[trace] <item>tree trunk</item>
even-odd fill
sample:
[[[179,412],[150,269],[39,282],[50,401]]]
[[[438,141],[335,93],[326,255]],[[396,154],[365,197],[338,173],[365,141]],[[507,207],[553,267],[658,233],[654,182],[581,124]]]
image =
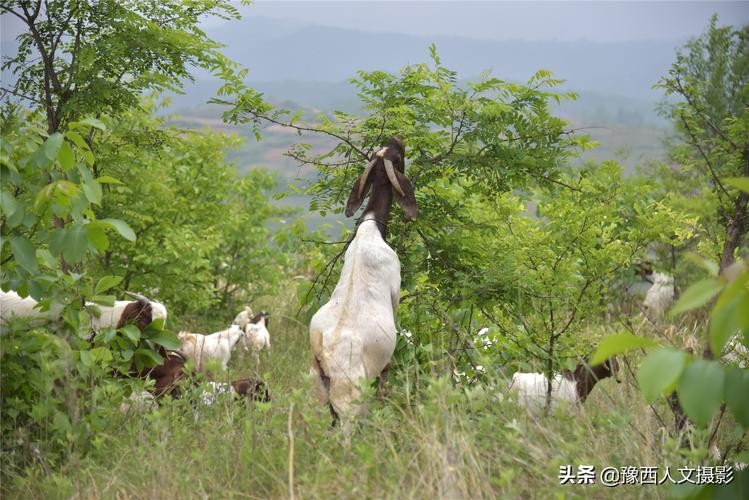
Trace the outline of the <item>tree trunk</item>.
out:
[[[736,250],[740,245],[747,232],[747,223],[749,220],[749,193],[740,191],[734,203],[733,210],[729,217],[726,227],[726,237],[723,251],[720,263],[720,271],[722,272],[734,263],[734,255]],[[743,175],[749,178],[749,143],[744,148],[743,156],[744,162]],[[715,358],[710,347],[709,337],[703,356],[706,360]]]

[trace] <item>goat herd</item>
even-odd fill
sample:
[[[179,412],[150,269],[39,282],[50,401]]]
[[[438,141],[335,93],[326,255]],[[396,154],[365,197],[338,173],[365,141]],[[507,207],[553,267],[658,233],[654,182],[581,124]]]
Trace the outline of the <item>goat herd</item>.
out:
[[[393,197],[398,202],[407,218],[413,220],[418,214],[412,183],[405,176],[404,143],[397,135],[373,154],[364,171],[354,182],[344,213],[350,218],[369,195],[369,200],[346,252],[340,278],[328,302],[317,311],[310,323],[311,371],[314,392],[321,405],[328,406],[335,422],[341,421],[345,428],[356,416],[366,412],[366,405],[361,400],[363,383],[379,378],[383,384],[396,343],[396,327],[395,318],[400,296],[400,263],[395,251],[385,242]],[[163,353],[164,361],[162,365],[132,374],[154,380],[152,394],[132,394],[130,403],[167,394],[177,396],[179,392],[177,381],[181,378],[186,361],[191,360],[202,371],[209,360],[215,359],[225,371],[233,349],[238,344],[254,353],[270,348],[267,313],[254,314],[248,307],[239,313],[227,329],[208,335],[183,332],[179,334],[181,349]],[[617,379],[618,361],[612,358],[597,366],[578,365],[576,369],[557,374],[552,381],[551,401],[583,403],[599,380],[612,376]],[[155,319],[166,319],[166,307],[136,294],[133,301],[117,301],[113,307],[96,306],[100,314],[91,318],[91,332],[98,332],[106,328],[119,328],[131,322],[142,329]],[[638,270],[644,281],[650,281],[643,306],[648,316],[661,314],[672,304],[674,293],[673,280],[644,265]],[[14,315],[31,321],[54,320],[60,309],[53,306],[43,312],[32,298],[23,298],[12,291],[0,294],[2,324]],[[547,378],[540,373],[514,373],[510,387],[520,404],[528,408],[540,406],[546,400]],[[211,382],[202,399],[209,404],[221,393],[231,393],[259,400],[269,400],[268,390],[261,380],[252,377],[225,384]]]

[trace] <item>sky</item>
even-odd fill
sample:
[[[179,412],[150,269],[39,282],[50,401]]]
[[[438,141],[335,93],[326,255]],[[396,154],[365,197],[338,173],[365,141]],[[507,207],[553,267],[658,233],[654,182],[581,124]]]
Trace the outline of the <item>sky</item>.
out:
[[[362,1],[358,0],[318,1],[257,0],[251,6],[241,8],[244,16],[282,19],[303,24],[312,24],[378,32],[391,32],[420,35],[444,35],[497,40],[562,40],[569,41],[586,40],[608,42],[635,40],[659,40],[682,41],[702,33],[711,14],[718,13],[721,24],[746,25],[749,21],[749,1],[659,1],[575,1],[464,1]]]
[[[302,25],[311,24],[377,32],[391,32],[419,35],[452,35],[462,37],[497,40],[560,40],[571,41],[584,40],[608,42],[635,40],[665,40],[681,42],[702,32],[710,15],[717,12],[722,24],[744,25],[749,23],[749,1],[574,1],[389,1],[340,0],[336,1],[302,0],[256,0],[252,5],[239,7],[245,17],[273,18]],[[0,19],[0,40],[12,40],[23,29],[17,19],[4,14]],[[205,26],[214,26],[222,20],[208,20]]]

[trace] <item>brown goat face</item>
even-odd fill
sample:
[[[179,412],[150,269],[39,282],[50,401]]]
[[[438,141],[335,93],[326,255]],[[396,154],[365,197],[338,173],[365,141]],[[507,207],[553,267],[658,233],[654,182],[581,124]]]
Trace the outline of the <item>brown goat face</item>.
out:
[[[591,367],[591,371],[597,380],[601,380],[610,377],[614,377],[617,383],[622,383],[618,376],[619,365],[618,360],[614,357],[608,359],[601,364]]]
[[[357,179],[353,186],[346,206],[345,213],[347,217],[352,216],[361,205],[365,197],[370,194],[370,201],[365,212],[378,207],[389,206],[393,196],[403,209],[407,218],[411,220],[415,219],[418,212],[413,187],[404,174],[405,170],[405,152],[403,140],[399,136],[395,136],[390,140],[372,156],[364,171]]]
[[[152,322],[153,318],[152,306],[148,300],[139,298],[126,306],[116,326],[117,329],[121,328],[127,324],[134,324],[141,330],[143,330]]]
[[[613,357],[607,360],[612,377],[613,376],[617,383],[621,383],[621,381],[618,374],[620,366],[618,361],[616,357]]]
[[[653,264],[649,261],[642,261],[637,264],[635,271],[635,275],[639,277],[642,281],[653,275]]]

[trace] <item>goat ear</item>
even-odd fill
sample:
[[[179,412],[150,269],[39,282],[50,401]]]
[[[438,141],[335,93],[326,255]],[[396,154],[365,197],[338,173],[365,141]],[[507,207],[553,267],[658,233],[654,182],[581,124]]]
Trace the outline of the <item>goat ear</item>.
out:
[[[368,169],[365,173],[358,177],[350,193],[345,210],[345,215],[350,218],[358,209],[362,204],[364,199],[368,194],[371,188],[372,181]],[[361,195],[359,194],[361,181],[363,175],[367,175],[366,183],[363,190],[361,191]]]
[[[403,196],[395,188],[393,191],[395,198],[404,211],[406,217],[410,220],[414,220],[418,213],[418,211],[413,188],[409,180],[397,169],[393,169],[394,172],[400,187],[403,192]]]

